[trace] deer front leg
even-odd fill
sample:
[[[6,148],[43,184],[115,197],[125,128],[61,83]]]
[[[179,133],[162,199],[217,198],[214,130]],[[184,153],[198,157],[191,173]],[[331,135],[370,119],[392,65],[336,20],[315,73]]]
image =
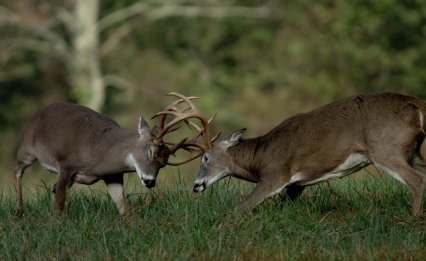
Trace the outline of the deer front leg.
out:
[[[106,177],[103,179],[104,181],[107,186],[109,192],[112,199],[115,203],[119,211],[120,215],[124,215],[126,212],[126,201],[124,193],[123,184],[123,174],[116,174],[118,175],[113,175]]]
[[[60,214],[63,212],[64,206],[65,204],[67,187],[68,187],[72,180],[70,172],[66,170],[61,170],[59,174],[58,180],[55,187],[55,203],[54,207],[57,213]]]
[[[285,182],[277,182],[274,180],[266,181],[264,180],[257,183],[255,188],[253,190],[245,199],[239,207],[251,213],[253,209],[267,198],[281,192],[284,187],[289,183]]]
[[[56,193],[56,189],[57,183],[55,183],[52,188],[52,193],[55,194]],[[67,187],[67,189],[70,189],[74,183],[72,182],[70,182]]]

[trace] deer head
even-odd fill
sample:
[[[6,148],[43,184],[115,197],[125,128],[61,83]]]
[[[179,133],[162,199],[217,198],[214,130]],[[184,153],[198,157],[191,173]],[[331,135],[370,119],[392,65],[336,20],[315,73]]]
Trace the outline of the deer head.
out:
[[[139,138],[136,142],[136,146],[133,146],[126,159],[129,166],[135,169],[143,184],[148,188],[154,187],[157,175],[158,175],[159,169],[167,165],[167,160],[171,152],[169,148],[162,142],[162,137],[158,136],[159,129],[156,127],[150,128],[148,124],[143,117],[140,117],[138,127]]]
[[[205,191],[206,187],[227,176],[233,174],[233,170],[239,167],[235,164],[229,154],[228,149],[238,144],[242,138],[243,133],[247,129],[241,129],[223,138],[208,148],[206,148],[202,151],[204,152],[201,159],[201,164],[200,169],[195,182],[193,189],[194,192],[200,192]]]
[[[150,188],[155,186],[155,182],[159,169],[167,165],[177,166],[188,162],[200,156],[200,153],[196,153],[198,147],[195,142],[200,136],[207,137],[209,136],[207,125],[212,121],[214,117],[207,121],[201,115],[191,100],[199,98],[197,97],[187,97],[178,93],[172,92],[167,95],[180,98],[166,107],[163,111],[157,113],[153,118],[160,117],[159,127],[150,128],[145,120],[141,116],[138,127],[138,132],[140,137],[138,142],[141,146],[136,146],[127,158],[128,163],[134,166],[143,184]],[[196,136],[191,139],[185,138],[177,143],[163,141],[166,135],[179,129],[182,121],[191,128],[197,131]],[[178,149],[183,149],[191,152],[191,156],[187,159],[177,162],[169,162],[169,156],[174,154]],[[198,119],[203,123],[203,129],[189,119]],[[189,107],[178,107],[182,103],[186,104]],[[167,122],[168,115],[174,117]]]

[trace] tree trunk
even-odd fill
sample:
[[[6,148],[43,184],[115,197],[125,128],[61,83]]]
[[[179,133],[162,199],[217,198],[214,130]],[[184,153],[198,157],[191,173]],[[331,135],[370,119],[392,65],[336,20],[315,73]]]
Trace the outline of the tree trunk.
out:
[[[98,18],[99,0],[75,0],[75,28],[73,38],[73,56],[70,67],[70,75],[72,87],[72,94],[80,104],[87,106],[97,111],[101,109],[104,103],[105,97],[105,85],[102,76],[99,60],[99,44],[97,22]]]

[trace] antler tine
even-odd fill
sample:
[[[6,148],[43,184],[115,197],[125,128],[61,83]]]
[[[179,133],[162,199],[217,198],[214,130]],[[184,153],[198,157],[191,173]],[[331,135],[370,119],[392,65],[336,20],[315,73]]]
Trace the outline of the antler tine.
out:
[[[196,124],[186,119],[185,122],[187,125],[189,127],[194,130],[198,132],[202,131],[203,129]]]
[[[215,142],[220,136],[222,132],[221,131],[211,139],[211,143]]]
[[[193,96],[187,97],[181,94],[175,92],[171,92],[166,95],[170,96],[174,96],[179,98],[186,102],[188,105],[192,110],[197,111],[197,110],[194,105],[191,101],[192,99],[196,99],[201,98],[197,96]]]
[[[187,150],[196,150],[205,151],[206,149],[206,147],[205,146],[194,141],[194,139],[188,139],[186,138],[180,142],[176,145],[176,148],[172,148],[176,150],[181,148]],[[195,148],[197,149],[194,149]]]
[[[164,109],[163,111],[180,111],[182,112],[186,110],[179,110],[176,106],[183,102],[184,102],[188,103],[189,107],[191,104],[193,108],[194,106],[191,101],[191,100],[195,99],[199,99],[201,97],[194,96],[186,97],[182,95],[183,96],[178,96],[180,99],[173,102]],[[167,117],[167,115],[158,113],[151,118],[153,119],[161,115],[162,115],[159,125],[160,130],[162,130],[164,127],[165,121]],[[175,95],[174,94],[181,95],[176,93],[170,93],[167,95],[171,96],[173,94],[174,97]],[[189,104],[188,102],[189,100]]]
[[[152,118],[157,118],[155,117],[161,116],[159,125],[160,131],[156,139],[158,140],[168,133],[170,128],[177,123],[182,120],[180,116],[182,113],[183,115],[185,111],[189,110],[193,113],[198,113],[197,109],[196,109],[191,100],[200,98],[196,96],[187,97],[178,93],[172,92],[167,95],[171,96],[175,96],[179,98],[179,99],[173,102],[169,105],[162,111],[153,116]],[[186,109],[180,109],[176,106],[183,102],[184,102],[190,107]],[[176,117],[174,120],[165,125],[166,120],[168,115],[172,115]]]
[[[202,128],[193,122],[189,121],[190,120],[185,120],[185,123],[191,128],[197,131],[198,132],[194,139],[196,139],[200,136],[201,136],[204,131],[204,128]],[[212,138],[210,142],[211,143],[212,143],[218,139],[221,134],[221,132],[220,132]],[[212,117],[206,122],[209,124],[214,120],[217,115],[217,112],[212,115]]]
[[[162,128],[157,136],[157,139],[161,139],[165,134],[167,134],[172,127],[179,122],[183,120],[186,120],[184,119],[192,116],[191,114],[183,115],[178,112],[172,111],[163,111],[156,114],[159,115],[163,115],[167,117],[167,115],[172,115],[176,117],[176,118],[171,121]]]
[[[217,112],[215,112],[208,121],[209,124],[214,120],[217,115]]]
[[[173,145],[173,146],[170,150],[170,154],[174,154],[187,140],[189,138],[185,138],[183,139],[179,142],[178,143]]]
[[[219,133],[212,138],[210,142],[211,144],[217,140],[220,136],[221,135],[221,131],[219,131]],[[216,113],[214,113],[210,119],[208,121],[209,124],[214,120],[217,115],[217,111]]]
[[[164,127],[157,136],[157,139],[161,139],[164,135],[168,133],[171,127],[172,127],[176,124],[181,121],[183,121],[189,118],[196,118],[200,120],[203,126],[202,131],[203,133],[204,131],[205,145],[206,143],[208,148],[210,148],[211,147],[210,136],[208,125],[209,125],[208,121],[197,112],[189,112],[183,113],[172,111],[163,111],[156,114],[159,115],[174,115],[176,118],[171,121],[165,126]]]
[[[159,127],[161,133],[164,128],[164,126],[167,116],[173,113],[170,112],[175,112],[170,109],[169,110],[165,110],[161,112],[159,112],[151,118],[153,119],[159,116],[162,116],[160,120]]]
[[[217,115],[217,113],[214,113],[210,119],[206,121],[204,117],[197,117],[201,122],[203,127],[201,127],[194,123],[194,122],[189,121],[188,120],[187,125],[199,132],[197,134],[195,137],[195,139],[197,138],[204,133],[205,143],[208,148],[209,148],[212,146],[212,142],[213,142],[219,137],[220,133],[217,135],[211,140],[210,141],[210,136],[209,127],[210,123],[214,120]]]
[[[201,97],[195,96],[186,97],[177,93],[169,93],[168,96],[176,96],[180,98],[180,99],[172,103],[163,110],[165,111],[169,110],[173,108],[177,108],[176,106],[183,102],[185,102],[189,105],[191,109],[195,109],[195,107],[191,101],[191,100],[195,99],[199,99]],[[190,106],[191,105],[193,106]]]
[[[168,162],[167,164],[172,166],[176,166],[184,164],[197,158],[202,155],[202,154],[206,149],[207,148],[202,145],[192,141],[194,140],[193,139],[189,140],[186,138],[171,148],[171,152],[173,155],[175,151],[180,148],[190,151],[193,150],[194,147],[198,149],[198,152],[192,156],[185,160],[177,162]],[[193,154],[192,151],[191,154]]]
[[[199,153],[193,154],[195,155],[185,160],[177,162],[169,162],[168,160],[167,164],[173,166],[178,166],[184,164],[197,158],[200,156],[201,156],[202,152],[201,150]]]
[[[196,151],[200,151],[188,159],[177,163],[172,162],[168,162],[169,165],[180,165],[190,161],[200,156],[205,151],[212,147],[212,143],[217,139],[220,134],[216,135],[211,141],[209,126],[217,114],[216,113],[208,120],[200,114],[200,113],[193,103],[192,100],[200,98],[199,97],[193,96],[187,97],[181,94],[174,92],[170,92],[167,96],[174,96],[179,98],[166,107],[163,111],[159,112],[151,118],[161,117],[159,126],[160,130],[155,139],[156,141],[163,142],[163,137],[168,133],[177,129],[176,124],[183,122],[190,128],[198,133],[190,139],[186,138],[175,144],[168,142],[167,145],[171,145],[170,151],[173,155],[180,148],[187,150],[192,154]],[[191,118],[199,119],[200,124],[193,122]],[[167,123],[166,122],[168,116],[175,117]],[[177,106],[182,103],[185,103],[188,107]],[[197,141],[201,135],[204,142]]]

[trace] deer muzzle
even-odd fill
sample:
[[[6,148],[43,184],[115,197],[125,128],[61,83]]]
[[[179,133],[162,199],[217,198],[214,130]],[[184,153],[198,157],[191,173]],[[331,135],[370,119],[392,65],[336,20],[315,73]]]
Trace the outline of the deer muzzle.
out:
[[[195,193],[204,191],[206,187],[206,183],[204,182],[200,183],[195,183],[193,188],[193,192],[195,192]]]
[[[155,179],[151,179],[147,180],[143,180],[143,182],[147,188],[152,188],[154,187],[156,183]]]

